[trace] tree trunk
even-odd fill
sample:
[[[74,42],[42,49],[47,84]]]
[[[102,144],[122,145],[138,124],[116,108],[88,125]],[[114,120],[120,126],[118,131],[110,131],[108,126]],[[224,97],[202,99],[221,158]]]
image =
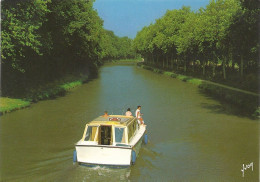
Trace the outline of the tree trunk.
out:
[[[213,63],[213,69],[212,76],[214,79],[215,75],[215,71],[216,65],[214,61]]]
[[[152,54],[152,65],[154,65],[154,61],[155,63],[153,52]]]
[[[203,60],[203,76],[205,76],[205,60]]]
[[[186,74],[187,68],[186,61],[184,59],[184,71]]]
[[[164,69],[165,65],[165,59],[163,57],[163,65],[162,65]]]
[[[159,63],[159,56],[157,54],[156,58],[157,56],[156,63],[156,67],[158,67]]]
[[[223,77],[226,81],[226,58],[223,58],[222,66],[223,68]]]
[[[167,55],[166,57],[167,69],[169,69],[169,60]]]
[[[233,55],[231,53],[230,57],[232,65],[232,72],[235,71],[235,63],[233,59]]]
[[[173,54],[171,54],[171,68],[173,71],[173,65],[174,61],[173,58]]]
[[[241,56],[240,69],[240,76],[243,77],[244,61],[243,56]]]

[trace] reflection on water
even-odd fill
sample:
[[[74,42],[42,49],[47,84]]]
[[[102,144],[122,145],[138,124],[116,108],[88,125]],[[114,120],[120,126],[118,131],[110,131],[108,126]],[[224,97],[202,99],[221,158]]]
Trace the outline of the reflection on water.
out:
[[[105,65],[100,71],[99,78],[73,90],[64,97],[40,102],[31,107],[2,116],[0,123],[0,152],[1,156],[0,165],[1,172],[0,181],[245,181],[258,181],[259,122],[245,117],[236,116],[226,108],[231,106],[224,106],[217,101],[200,93],[197,87],[168,77],[137,68],[132,65]],[[142,105],[142,110],[148,129],[149,144],[142,146],[135,165],[128,168],[113,169],[102,167],[91,168],[73,164],[72,160],[74,145],[82,136],[86,122],[102,114],[104,110],[108,110],[109,114],[123,114],[129,106],[134,113],[137,105]],[[246,171],[244,179],[241,172],[242,165],[250,163],[254,161],[254,171]]]

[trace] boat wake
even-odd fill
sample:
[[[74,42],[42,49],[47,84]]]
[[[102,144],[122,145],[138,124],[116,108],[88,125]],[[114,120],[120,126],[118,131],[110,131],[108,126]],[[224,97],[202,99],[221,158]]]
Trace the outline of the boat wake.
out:
[[[120,168],[114,169],[116,168],[110,168],[101,166],[97,166],[89,168],[84,166],[79,166],[79,170],[81,174],[84,174],[84,178],[87,182],[90,179],[94,181],[105,181],[108,179],[112,179],[115,181],[130,181],[129,178],[130,178],[131,170],[130,168]]]

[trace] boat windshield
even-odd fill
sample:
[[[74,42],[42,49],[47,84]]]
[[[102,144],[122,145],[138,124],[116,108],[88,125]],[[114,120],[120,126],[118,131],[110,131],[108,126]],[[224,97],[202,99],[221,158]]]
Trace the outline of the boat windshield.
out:
[[[95,139],[95,138],[98,128],[97,126],[88,126],[85,137],[85,141],[94,141]]]
[[[125,128],[119,127],[115,127],[115,142],[118,143],[126,143],[125,136]]]

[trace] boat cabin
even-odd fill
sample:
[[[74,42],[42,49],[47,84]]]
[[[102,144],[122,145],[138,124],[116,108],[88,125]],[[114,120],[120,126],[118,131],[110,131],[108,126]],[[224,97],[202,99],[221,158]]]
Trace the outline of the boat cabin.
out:
[[[124,146],[129,145],[133,137],[138,129],[138,125],[137,120],[136,118],[132,116],[114,115],[110,115],[109,117],[105,117],[101,116],[95,119],[86,125],[81,141],[91,145],[103,145]]]

